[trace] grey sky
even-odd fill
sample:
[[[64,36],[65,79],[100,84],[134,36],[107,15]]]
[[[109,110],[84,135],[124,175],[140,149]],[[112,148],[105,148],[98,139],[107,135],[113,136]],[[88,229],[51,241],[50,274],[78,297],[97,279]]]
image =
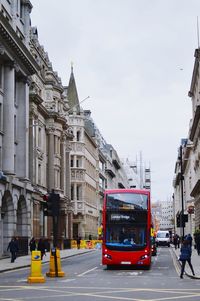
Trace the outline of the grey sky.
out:
[[[177,151],[181,138],[187,137],[192,110],[190,98],[187,96],[190,86],[194,60],[194,51],[197,46],[197,16],[200,12],[200,0],[194,0],[94,0],[59,0],[55,1],[43,0],[31,0],[33,6],[32,15],[32,26],[37,26],[40,42],[48,53],[54,69],[60,76],[64,85],[68,84],[70,74],[71,60],[74,64],[74,72],[80,101],[89,95],[90,99],[82,103],[83,109],[90,109],[94,120],[107,142],[113,145],[120,157],[128,157],[131,161],[140,156],[138,152],[142,151],[143,161],[151,165],[152,175],[152,193],[153,201],[160,200],[165,200],[171,196],[173,191],[172,184]]]

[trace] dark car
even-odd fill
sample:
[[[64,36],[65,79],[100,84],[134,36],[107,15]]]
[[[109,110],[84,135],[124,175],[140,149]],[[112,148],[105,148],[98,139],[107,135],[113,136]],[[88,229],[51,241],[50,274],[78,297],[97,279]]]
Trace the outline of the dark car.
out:
[[[152,255],[152,256],[156,256],[157,254],[157,245],[155,239],[155,237],[152,237],[151,249]]]

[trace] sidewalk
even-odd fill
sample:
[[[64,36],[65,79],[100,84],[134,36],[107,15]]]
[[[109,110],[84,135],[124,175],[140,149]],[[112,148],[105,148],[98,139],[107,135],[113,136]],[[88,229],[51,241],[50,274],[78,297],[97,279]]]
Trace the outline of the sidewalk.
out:
[[[193,266],[195,274],[195,276],[193,276],[190,268],[188,264],[189,263],[186,263],[185,270],[186,275],[194,279],[200,279],[200,257],[197,253],[197,252],[193,247],[192,249],[192,253],[191,262]],[[171,247],[176,256],[177,260],[177,261],[180,265],[181,268],[181,264],[179,260],[178,262],[178,259],[180,255],[180,249],[175,249],[173,245],[171,245]]]
[[[31,264],[31,255],[25,255],[27,256],[23,256],[17,257],[17,258],[14,263],[11,263],[11,262],[10,258],[8,258],[0,259],[0,273],[5,272],[11,270],[19,269],[25,267],[29,267]],[[68,249],[64,250],[60,250],[60,255],[61,259],[63,259],[69,257],[86,253],[96,250],[94,249]],[[49,262],[50,256],[50,252],[48,252],[47,251],[46,256],[43,257],[42,263],[44,263]]]

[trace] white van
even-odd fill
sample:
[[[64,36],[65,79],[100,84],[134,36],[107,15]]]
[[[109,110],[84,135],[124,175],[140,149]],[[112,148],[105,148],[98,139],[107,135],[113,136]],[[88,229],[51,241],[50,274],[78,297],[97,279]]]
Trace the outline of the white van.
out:
[[[156,239],[156,244],[157,246],[161,245],[170,247],[170,235],[169,231],[165,230],[167,231],[163,230],[159,230],[158,232],[157,230]]]

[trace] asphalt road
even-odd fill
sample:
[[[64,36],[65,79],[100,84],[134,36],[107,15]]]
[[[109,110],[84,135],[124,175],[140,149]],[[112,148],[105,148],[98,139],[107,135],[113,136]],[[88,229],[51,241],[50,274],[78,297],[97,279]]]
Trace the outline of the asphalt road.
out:
[[[0,300],[18,301],[31,300],[82,301],[112,300],[157,301],[182,300],[187,301],[200,300],[200,284],[199,280],[191,279],[185,276],[183,280],[179,278],[179,270],[171,249],[166,247],[158,248],[158,254],[153,260],[151,270],[133,269],[124,269],[124,268],[109,270],[105,267],[101,265],[101,251],[97,250],[91,253],[75,256],[62,261],[62,270],[66,273],[65,277],[59,278],[46,278],[46,282],[42,284],[28,284],[27,280],[30,270],[30,268],[0,274]],[[43,275],[49,270],[48,265],[43,265]]]

